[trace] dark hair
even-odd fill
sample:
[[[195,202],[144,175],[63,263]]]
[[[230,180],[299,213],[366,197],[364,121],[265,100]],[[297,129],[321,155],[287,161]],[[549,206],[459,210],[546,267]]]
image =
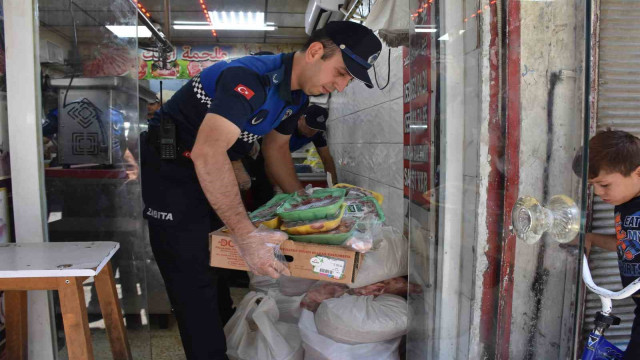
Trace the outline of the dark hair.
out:
[[[589,142],[589,156],[588,179],[597,178],[602,171],[614,173],[619,173],[626,177],[628,176],[640,166],[640,139],[626,131],[606,130],[597,133]]]
[[[338,52],[338,48],[336,44],[328,37],[324,28],[322,28],[313,32],[301,50],[301,51],[305,51],[309,48],[312,43],[316,42],[320,42],[323,46],[324,52],[321,58],[323,61],[331,57]]]

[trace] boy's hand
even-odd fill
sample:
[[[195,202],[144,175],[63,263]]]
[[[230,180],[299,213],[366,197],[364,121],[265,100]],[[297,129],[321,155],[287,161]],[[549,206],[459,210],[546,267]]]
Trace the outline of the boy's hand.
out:
[[[592,233],[586,233],[585,236],[585,246],[584,244],[585,253],[588,257],[591,247],[592,243],[593,235]],[[565,244],[560,244],[560,248],[576,247],[579,245],[580,237],[580,235],[577,235],[572,241]]]

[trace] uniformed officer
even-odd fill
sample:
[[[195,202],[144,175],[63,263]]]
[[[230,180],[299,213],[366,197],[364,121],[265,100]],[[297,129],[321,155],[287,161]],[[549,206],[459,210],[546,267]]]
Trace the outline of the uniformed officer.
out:
[[[281,274],[289,274],[288,269],[276,260],[268,243],[279,243],[287,237],[282,232],[257,230],[247,216],[230,162],[240,158],[250,151],[255,140],[264,136],[263,149],[267,170],[274,181],[286,192],[293,192],[302,188],[296,176],[289,149],[289,138],[295,127],[299,112],[308,101],[307,95],[318,95],[343,90],[354,77],[372,87],[367,71],[379,56],[381,42],[367,27],[351,22],[332,22],[313,34],[302,50],[294,53],[268,56],[248,56],[228,62],[219,62],[205,69],[177,91],[158,113],[175,124],[178,152],[177,160],[162,160],[157,149],[165,139],[159,130],[160,116],[155,116],[150,120],[148,134],[141,136],[142,158],[142,190],[152,249],[163,278],[178,324],[187,359],[226,359],[226,347],[219,307],[229,307],[229,294],[220,295],[215,270],[209,266],[208,234],[224,223],[232,232],[235,246],[253,273],[277,278]]]
[[[290,138],[289,145],[290,152],[293,153],[309,143],[313,143],[327,173],[331,174],[334,184],[337,180],[335,164],[326,140],[326,122],[328,118],[328,112],[326,108],[315,104],[307,107],[301,114],[297,121],[297,125]],[[264,158],[259,150],[260,142],[256,145],[258,149],[256,158],[245,158],[243,161],[247,169],[254,180],[251,182],[252,208],[256,209],[264,204],[272,198],[275,193],[273,185],[265,171],[265,167]]]
[[[316,105],[310,105],[298,120],[298,124],[290,140],[290,151],[294,152],[300,149],[309,143],[313,143],[323,164],[325,170],[332,175],[333,182],[337,182],[335,165],[328,146],[326,138],[326,122],[328,118],[328,111],[323,107]]]

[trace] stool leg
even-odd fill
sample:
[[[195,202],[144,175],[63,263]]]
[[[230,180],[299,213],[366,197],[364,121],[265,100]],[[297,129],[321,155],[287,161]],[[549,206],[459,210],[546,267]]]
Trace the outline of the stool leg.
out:
[[[59,278],[58,288],[64,327],[69,360],[93,360],[94,358],[90,332],[88,324],[87,312],[83,288],[81,279],[72,277],[68,278]]]
[[[117,294],[111,262],[109,261],[105,267],[95,277],[95,284],[102,313],[113,356],[114,360],[132,360],[131,352],[124,323],[121,309]]]
[[[9,360],[28,360],[28,330],[27,307],[27,291],[10,290],[5,292],[6,326],[6,349]]]

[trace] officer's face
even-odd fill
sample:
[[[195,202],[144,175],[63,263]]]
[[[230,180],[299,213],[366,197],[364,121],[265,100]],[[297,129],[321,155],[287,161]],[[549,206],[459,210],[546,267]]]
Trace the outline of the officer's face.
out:
[[[320,42],[311,45],[307,51],[307,57],[309,66],[301,89],[308,95],[318,95],[327,94],[336,90],[342,92],[353,78],[347,70],[342,57],[341,53],[338,49],[335,54],[328,58],[323,60],[322,57],[324,50]]]

